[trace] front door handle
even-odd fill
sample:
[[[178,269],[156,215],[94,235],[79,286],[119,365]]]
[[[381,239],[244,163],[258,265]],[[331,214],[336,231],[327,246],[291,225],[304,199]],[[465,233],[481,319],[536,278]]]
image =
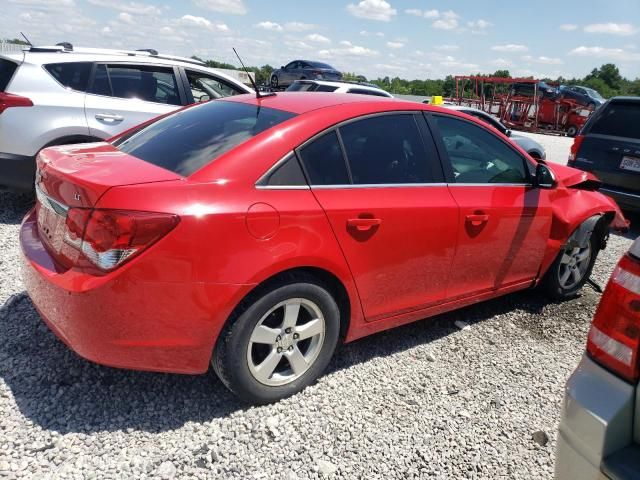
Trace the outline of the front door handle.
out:
[[[466,216],[466,221],[470,223],[474,226],[478,226],[483,224],[487,222],[489,219],[489,215],[485,214],[470,214]]]
[[[119,116],[121,115],[113,114],[99,113],[95,115],[95,119],[109,123],[118,123],[123,121],[125,117]]]
[[[366,231],[378,226],[382,223],[382,220],[378,218],[354,218],[352,219],[348,219],[347,222],[348,227],[352,227],[360,231]]]

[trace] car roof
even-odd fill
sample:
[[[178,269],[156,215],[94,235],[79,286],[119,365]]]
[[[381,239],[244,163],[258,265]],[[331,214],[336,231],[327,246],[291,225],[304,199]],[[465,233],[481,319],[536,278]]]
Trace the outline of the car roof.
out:
[[[376,103],[388,105],[388,102],[397,102],[397,110],[427,110],[427,108],[415,108],[418,106],[429,107],[418,103],[396,99],[390,97],[359,95],[340,95],[330,92],[280,92],[275,95],[258,98],[254,95],[248,94],[229,97],[215,101],[232,101],[263,106],[298,114],[303,114],[318,109],[340,105],[369,103],[372,104]]]
[[[313,83],[322,85],[347,87],[352,88],[362,88],[380,91],[384,91],[383,89],[375,85],[361,82],[339,81],[325,80],[317,79],[305,79],[303,80],[295,80],[294,84],[295,83]]]

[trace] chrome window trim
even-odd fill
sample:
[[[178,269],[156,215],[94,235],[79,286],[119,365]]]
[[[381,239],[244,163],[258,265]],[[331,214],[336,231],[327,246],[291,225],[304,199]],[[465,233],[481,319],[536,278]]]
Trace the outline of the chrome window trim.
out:
[[[258,190],[309,190],[311,187],[308,185],[257,185],[254,187]]]
[[[263,185],[255,185],[256,189],[263,190],[297,190],[320,189],[345,189],[368,188],[412,188],[435,187],[441,187],[445,186],[452,187],[533,187],[533,184],[515,183],[497,183],[493,184],[485,183],[423,183],[397,184],[351,184],[299,186],[295,185],[288,186],[282,185]]]
[[[302,185],[261,185],[262,182],[266,182],[272,173],[273,173],[282,165],[292,157],[296,156],[295,152],[296,151],[292,150],[288,152],[276,162],[255,182],[254,186],[256,189],[269,190],[286,189],[290,190],[293,189],[297,190],[310,188],[308,184]],[[303,173],[304,176],[304,170]]]
[[[341,185],[343,184],[335,185],[313,185],[309,188],[314,189],[346,189],[369,188],[409,188],[432,187],[442,187],[448,185],[445,183],[415,183],[399,184],[395,183],[393,184],[349,184]]]

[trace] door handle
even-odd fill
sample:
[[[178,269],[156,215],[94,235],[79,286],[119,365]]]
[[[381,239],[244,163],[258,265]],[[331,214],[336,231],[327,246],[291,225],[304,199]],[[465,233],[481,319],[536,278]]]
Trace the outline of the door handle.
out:
[[[359,231],[365,231],[369,230],[374,227],[379,226],[382,222],[382,220],[378,218],[354,218],[347,220],[347,226],[356,228]]]
[[[470,223],[474,226],[478,226],[482,224],[487,222],[489,219],[489,215],[485,214],[468,214],[470,215],[466,215],[466,221]]]
[[[109,123],[116,123],[120,122],[124,120],[124,117],[121,116],[116,114],[109,114],[99,113],[95,115],[96,120],[100,120]]]

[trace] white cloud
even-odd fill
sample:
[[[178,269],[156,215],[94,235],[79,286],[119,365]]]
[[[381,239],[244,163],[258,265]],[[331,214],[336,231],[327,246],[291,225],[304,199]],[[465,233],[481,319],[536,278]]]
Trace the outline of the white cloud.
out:
[[[318,27],[314,24],[305,23],[301,22],[288,22],[284,24],[284,29],[291,32],[302,32],[312,30]]]
[[[322,35],[315,33],[314,34],[310,34],[305,37],[305,40],[316,43],[327,44],[331,43],[330,39]]]
[[[193,27],[198,27],[213,31],[213,29],[221,32],[229,32],[229,27],[225,24],[214,24],[209,20],[203,17],[196,16],[190,15],[185,15],[180,18],[178,22],[182,25]]]
[[[247,10],[243,0],[192,0],[195,5],[201,8],[223,13],[242,15],[246,14]]]
[[[280,32],[283,31],[283,27],[279,24],[274,22],[268,21],[263,21],[255,25],[256,28],[264,29],[264,30]]]
[[[133,16],[130,14],[125,12],[121,12],[118,16],[118,18],[120,21],[129,25],[133,25],[134,23]]]
[[[430,19],[440,18],[440,13],[439,11],[435,9],[431,10],[411,9],[406,9],[405,12],[406,14],[414,16],[422,17]]]
[[[629,52],[620,48],[607,48],[598,46],[592,47],[580,46],[568,52],[568,55],[586,57],[590,57],[608,60],[631,61],[640,61],[640,53]]]
[[[513,62],[509,60],[501,58],[493,59],[490,63],[495,66],[500,67],[509,67],[513,66]]]
[[[294,40],[287,40],[283,42],[287,46],[295,50],[312,50],[313,48],[312,46],[302,41]]]
[[[472,29],[475,30],[485,30],[490,27],[493,26],[493,23],[487,21],[482,19],[478,19],[480,20],[475,20],[471,22],[467,22],[467,26]]]
[[[340,44],[343,48],[337,48],[320,50],[318,54],[321,58],[330,59],[336,57],[374,57],[379,55],[378,51],[364,47],[355,45],[348,41],[341,41]]]
[[[636,29],[633,25],[629,24],[621,24],[609,22],[609,23],[592,24],[584,26],[584,31],[588,33],[598,33],[607,34],[622,35],[626,36],[628,35],[632,35],[636,33]]]
[[[364,30],[363,30],[358,33],[363,36],[372,36],[383,37],[386,35],[382,32],[371,32]]]
[[[565,63],[559,58],[554,58],[550,57],[542,56],[535,57],[530,55],[526,55],[521,58],[525,61],[537,63],[541,64],[552,65],[559,65]]]
[[[388,22],[391,18],[397,14],[397,10],[391,7],[389,3],[384,0],[363,0],[356,4],[351,4],[347,5],[347,10],[353,15],[359,18]]]
[[[160,8],[153,5],[146,4],[132,1],[131,2],[127,2],[115,0],[88,0],[90,4],[113,9],[126,13],[144,15],[158,15],[162,13]]]
[[[578,29],[578,25],[574,24],[561,24],[559,28],[564,31],[574,31]]]
[[[451,10],[449,10],[444,12],[440,15],[439,19],[433,22],[432,26],[437,29],[448,30],[452,30],[458,28],[460,16]]]
[[[60,6],[70,7],[75,6],[75,0],[13,0],[9,0],[10,3],[35,7],[62,7]]]
[[[389,41],[385,44],[390,48],[397,49],[403,48],[405,44],[401,42],[393,41]]]
[[[528,47],[518,44],[507,44],[503,45],[496,45],[491,47],[491,50],[495,51],[504,52],[524,52],[528,51]]]

